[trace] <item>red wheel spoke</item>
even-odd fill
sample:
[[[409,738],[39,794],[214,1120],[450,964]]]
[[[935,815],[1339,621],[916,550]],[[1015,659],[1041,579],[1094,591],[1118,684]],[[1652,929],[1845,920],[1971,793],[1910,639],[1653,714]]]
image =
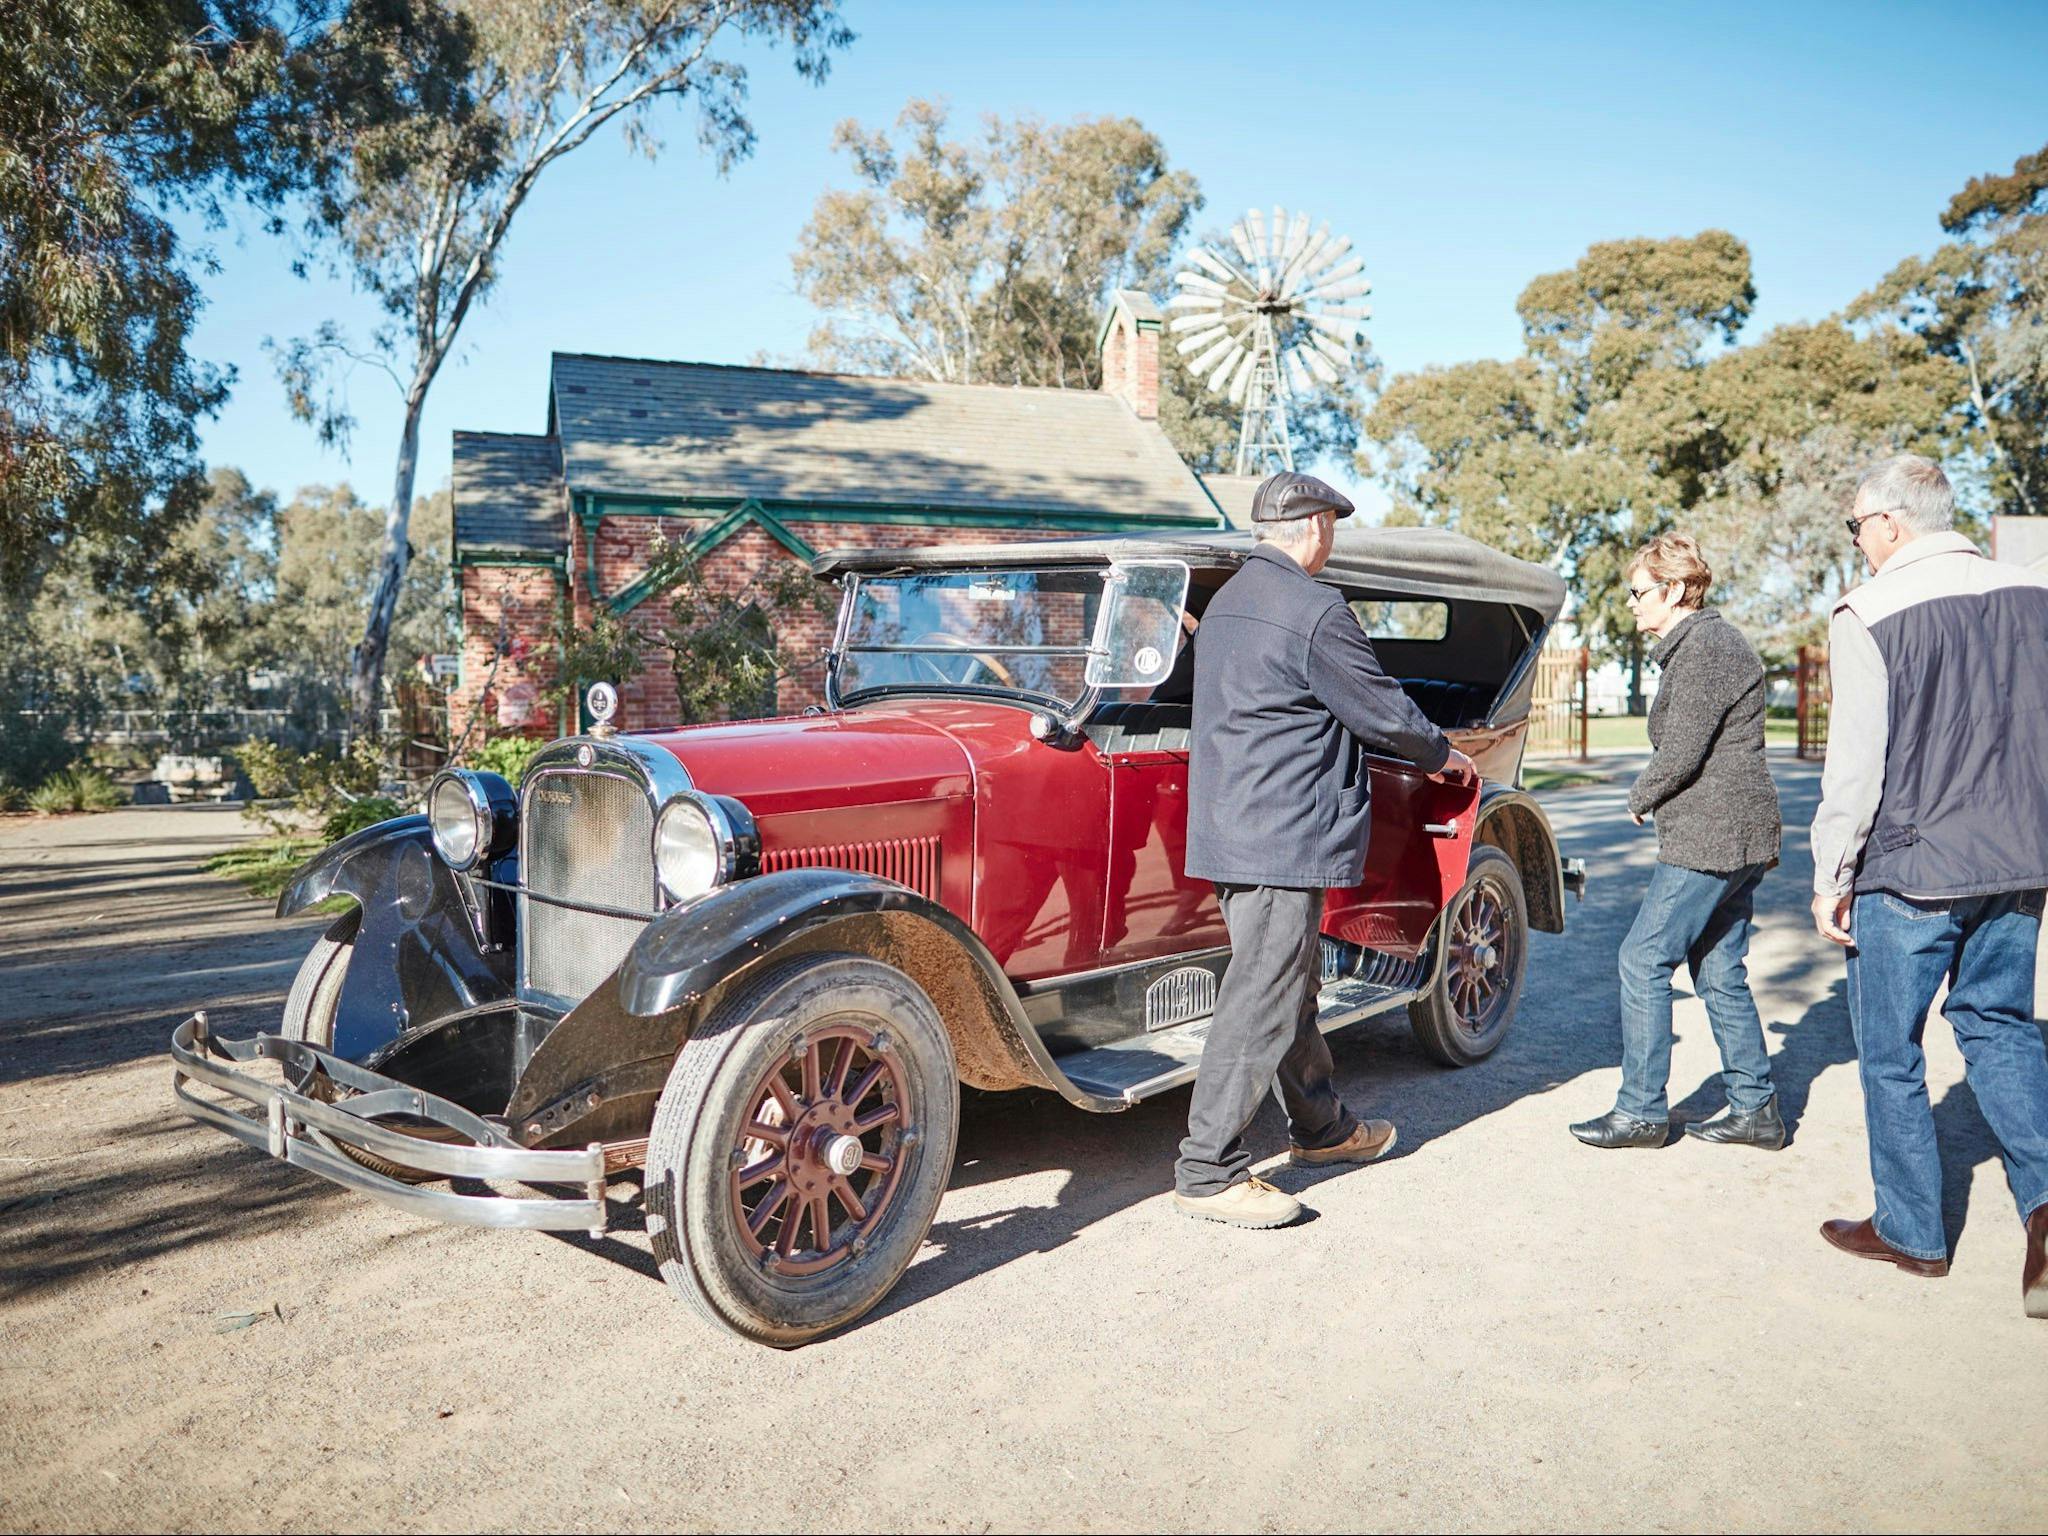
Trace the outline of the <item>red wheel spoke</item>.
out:
[[[901,1108],[893,1102],[879,1106],[865,1115],[855,1117],[853,1123],[855,1134],[863,1134],[898,1118]]]
[[[790,1210],[784,1218],[775,1246],[775,1251],[780,1258],[787,1259],[793,1255],[799,1228],[806,1209],[792,1201]]]
[[[814,1249],[822,1254],[831,1247],[831,1232],[827,1196],[821,1193],[809,1202]]]
[[[837,1040],[832,1066],[827,1075],[824,1093],[827,1098],[837,1099],[844,1090],[846,1078],[851,1069],[854,1052],[854,1044],[851,1038],[843,1036]]]
[[[792,1094],[784,1080],[782,1072],[780,1067],[770,1073],[767,1079],[767,1087],[789,1122],[793,1122],[801,1115],[802,1106]]]
[[[775,1215],[787,1202],[792,1192],[791,1186],[785,1181],[779,1181],[764,1197],[747,1221],[751,1234],[757,1241]],[[789,1225],[785,1221],[785,1233]]]
[[[757,1140],[778,1148],[787,1148],[788,1136],[786,1127],[773,1126],[757,1120],[750,1123],[743,1134],[743,1139]]]
[[[876,1062],[871,1064],[853,1088],[841,1096],[842,1102],[849,1105],[857,1106],[882,1076],[885,1069],[882,1063]]]
[[[859,1166],[860,1170],[885,1175],[894,1167],[894,1160],[877,1154],[864,1152]]]
[[[835,1175],[833,1182],[833,1189],[850,1216],[857,1222],[864,1222],[867,1218],[867,1211],[847,1178]]]
[[[805,1049],[802,1065],[802,1093],[805,1104],[815,1104],[821,1099],[821,1044],[812,1041]]]
[[[738,1171],[737,1180],[740,1187],[745,1188],[782,1172],[785,1160],[783,1153],[778,1151]]]

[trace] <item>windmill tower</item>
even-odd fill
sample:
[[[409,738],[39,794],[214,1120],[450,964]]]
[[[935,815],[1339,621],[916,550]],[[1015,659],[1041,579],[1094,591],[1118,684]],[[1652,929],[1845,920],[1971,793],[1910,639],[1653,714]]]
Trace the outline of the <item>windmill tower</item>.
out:
[[[1350,256],[1351,240],[1332,237],[1326,222],[1311,236],[1309,215],[1274,207],[1270,221],[1256,208],[1230,228],[1233,252],[1198,246],[1189,254],[1190,268],[1175,275],[1178,292],[1166,307],[1181,312],[1171,322],[1179,352],[1210,390],[1243,407],[1234,473],[1241,476],[1294,466],[1286,409],[1291,398],[1337,384],[1371,309],[1355,301],[1370,291],[1362,257]]]

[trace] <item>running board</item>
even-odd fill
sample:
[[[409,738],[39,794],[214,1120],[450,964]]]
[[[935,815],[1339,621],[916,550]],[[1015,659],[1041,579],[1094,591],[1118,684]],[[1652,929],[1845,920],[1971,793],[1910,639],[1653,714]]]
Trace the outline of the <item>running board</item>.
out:
[[[1088,1093],[1130,1105],[1193,1081],[1212,1021],[1208,1016],[1182,1025],[1053,1059],[1074,1085]],[[1356,978],[1326,981],[1319,995],[1318,1027],[1324,1033],[1403,1004],[1420,994],[1417,986],[1390,986]]]

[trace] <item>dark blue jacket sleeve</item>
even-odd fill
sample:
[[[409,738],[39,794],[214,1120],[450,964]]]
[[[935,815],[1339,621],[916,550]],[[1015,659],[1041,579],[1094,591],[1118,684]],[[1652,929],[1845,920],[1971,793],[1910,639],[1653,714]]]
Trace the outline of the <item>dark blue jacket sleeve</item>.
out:
[[[1332,714],[1370,749],[1413,763],[1427,774],[1441,771],[1452,748],[1447,738],[1380,667],[1369,640],[1347,606],[1335,604],[1317,625],[1310,639],[1308,671],[1311,690]]]

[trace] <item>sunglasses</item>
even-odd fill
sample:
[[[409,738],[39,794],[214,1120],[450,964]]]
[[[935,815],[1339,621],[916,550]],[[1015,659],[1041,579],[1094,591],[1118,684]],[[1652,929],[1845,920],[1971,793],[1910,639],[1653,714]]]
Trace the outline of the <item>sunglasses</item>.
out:
[[[1860,516],[1852,516],[1844,519],[1844,524],[1853,540],[1860,538],[1861,525],[1875,517],[1892,515],[1889,508]]]

